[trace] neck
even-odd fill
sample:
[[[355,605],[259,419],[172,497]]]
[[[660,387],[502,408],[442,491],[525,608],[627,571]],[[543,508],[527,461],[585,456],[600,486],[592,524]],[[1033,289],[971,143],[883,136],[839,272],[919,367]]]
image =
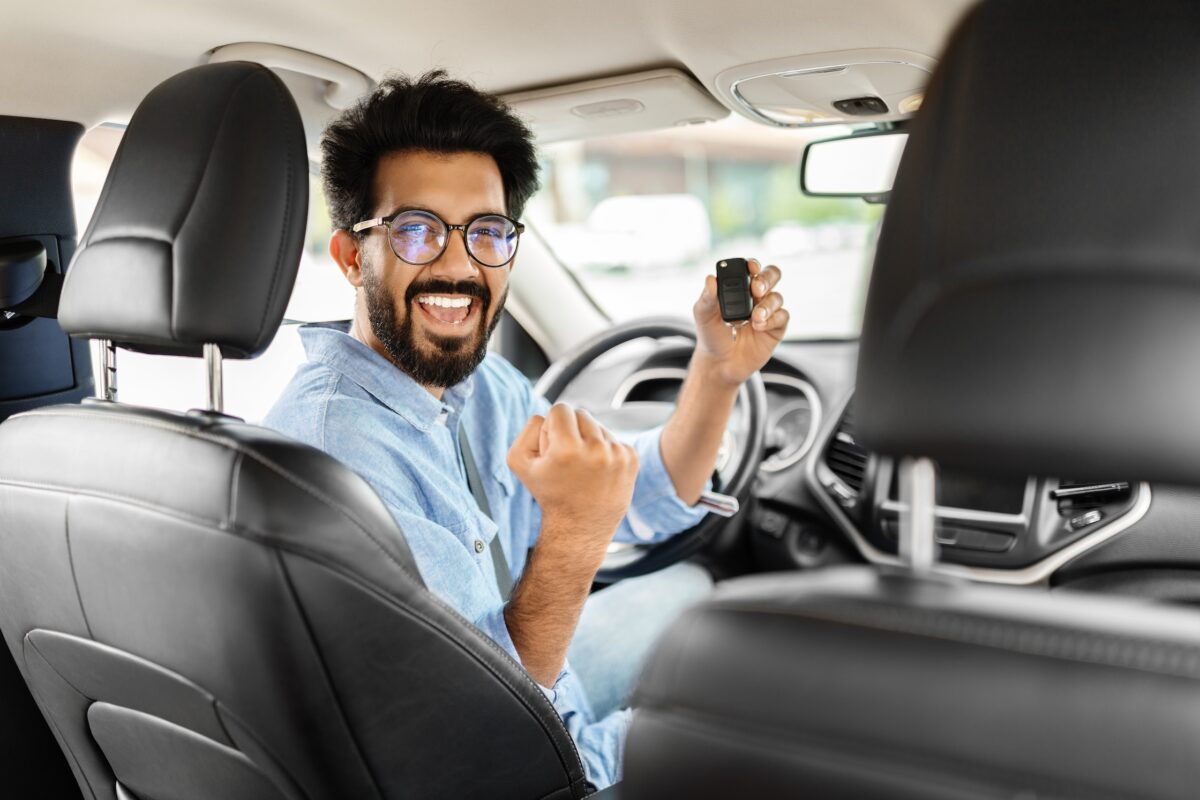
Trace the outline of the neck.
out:
[[[361,314],[355,314],[349,333],[352,337],[365,344],[399,369],[383,344],[374,334],[369,324]],[[421,384],[423,388],[438,400],[442,399],[444,392],[444,387],[438,387]]]

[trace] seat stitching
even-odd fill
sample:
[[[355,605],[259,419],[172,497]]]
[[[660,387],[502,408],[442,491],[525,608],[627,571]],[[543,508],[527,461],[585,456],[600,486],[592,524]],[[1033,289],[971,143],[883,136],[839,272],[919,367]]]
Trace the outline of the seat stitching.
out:
[[[274,462],[232,440],[198,431],[189,427],[155,419],[118,417],[104,414],[65,410],[35,410],[11,417],[9,422],[36,417],[60,417],[99,420],[112,423],[122,423],[173,432],[207,441],[245,455],[257,461],[297,487],[342,513],[408,578],[424,588],[423,580],[411,572],[386,549],[346,507],[327,498],[322,493],[290,474]],[[496,652],[514,664],[531,689],[543,696],[541,690],[524,668],[506,651],[488,636],[482,635],[482,639]],[[430,596],[449,613],[474,629],[474,624],[461,615],[454,609],[430,592]],[[578,751],[573,739],[568,736],[568,740],[578,760]],[[52,487],[75,492],[65,487]],[[5,480],[0,475],[0,483]],[[46,484],[41,488],[51,488]],[[238,526],[244,531],[246,526]]]
[[[110,415],[81,412],[59,411],[55,412],[33,411],[10,418],[9,422],[32,417],[57,417],[76,418],[126,424],[174,432],[221,446],[250,457],[299,489],[341,513],[375,544],[378,549],[404,573],[423,585],[423,580],[416,576],[385,547],[356,516],[350,509],[326,496],[316,488],[294,476],[271,460],[231,439],[204,433],[189,427],[156,420],[136,418],[117,418]]]
[[[73,585],[86,631],[90,639],[94,638],[86,610],[84,605],[75,567],[73,549],[71,544],[70,527],[70,514],[72,497],[68,495],[64,507],[64,534],[69,566]]]
[[[332,697],[339,716],[359,758],[360,763],[372,782],[377,796],[382,797],[379,780],[372,769],[343,705],[341,697],[335,686],[325,659],[317,642],[306,610],[295,589],[294,582],[278,548],[274,550],[274,556],[288,593],[291,597],[307,636],[307,640],[312,650],[329,693]]]
[[[197,200],[206,180],[213,162],[213,151],[221,136],[221,132],[225,127],[232,104],[231,98],[239,92],[247,81],[258,72],[253,70],[237,81],[226,98],[220,119],[215,127],[205,149],[205,164],[197,181],[191,188],[191,195],[187,209],[178,226],[172,231],[169,243],[171,251],[171,302],[169,332],[172,340],[177,340],[177,321],[175,312],[176,288],[176,270],[175,245],[182,233],[186,230]]]
[[[64,750],[85,780],[87,789],[94,800],[97,793],[91,784],[91,779],[87,772],[79,762],[78,758],[71,746],[63,746],[68,741],[62,733],[56,717],[43,711],[43,715],[54,730],[60,742],[60,749]],[[90,702],[95,700],[81,691],[69,680],[59,672],[53,664],[29,637],[29,630],[22,638],[23,643],[27,644],[58,677],[77,694]],[[28,687],[37,699],[41,700],[40,693],[31,682],[26,680]],[[112,774],[111,764],[106,764]],[[44,701],[39,703],[39,707],[44,705]]]
[[[218,531],[236,535],[283,550],[300,554],[341,573],[343,565],[326,557],[320,553],[293,542],[281,540],[275,535],[242,523],[225,525],[219,521],[117,494],[94,491],[82,491],[63,486],[15,481],[0,477],[0,484],[34,489],[83,495],[105,500],[127,502],[132,505],[201,526],[216,526]],[[476,626],[426,588],[422,581],[414,581],[425,591],[431,602],[465,626],[478,633],[478,639],[514,667],[531,692],[549,704],[548,700],[523,666],[489,636],[478,631]],[[582,772],[582,763],[576,743],[563,726],[562,729]],[[484,664],[489,671],[519,698],[521,693],[507,679]],[[431,621],[426,622],[452,640],[453,634]],[[551,743],[566,762],[567,757],[551,734]],[[539,714],[535,714],[544,730],[550,734]],[[407,577],[412,578],[411,574],[392,559]],[[382,594],[393,599],[398,599],[385,590],[379,589]],[[550,708],[555,718],[562,721],[551,703]],[[70,416],[93,416],[82,414],[71,414]],[[44,413],[37,416],[52,416]],[[365,584],[374,588],[374,584]]]
[[[535,705],[526,700],[516,686],[511,683],[506,676],[493,669],[491,665],[480,659],[451,631],[416,609],[409,607],[403,599],[395,596],[354,573],[346,571],[343,565],[328,560],[303,548],[288,543],[277,545],[279,549],[313,560],[345,579],[378,596],[398,612],[438,633],[508,688],[513,695],[532,715],[546,733],[550,734],[550,740],[561,759],[565,761],[565,754],[559,747]],[[582,776],[582,763],[573,739],[562,724],[560,716],[541,690],[528,675],[524,668],[488,636],[431,592],[424,590],[431,603],[463,624],[472,632],[476,639],[484,643],[516,669],[529,685],[530,695],[549,705],[550,715],[560,723],[560,730],[571,746]]]
[[[277,305],[276,290],[284,256],[286,240],[291,227],[292,209],[292,188],[294,180],[294,137],[286,136],[288,150],[286,160],[287,183],[285,193],[285,204],[279,245],[276,249],[277,255],[268,292],[268,301],[265,305],[256,336],[256,342],[260,339],[266,327],[271,305]],[[279,111],[286,107],[287,101],[292,99],[279,78],[273,73],[268,72],[270,83],[282,101]],[[286,112],[279,116],[282,122],[281,127],[287,127]]]

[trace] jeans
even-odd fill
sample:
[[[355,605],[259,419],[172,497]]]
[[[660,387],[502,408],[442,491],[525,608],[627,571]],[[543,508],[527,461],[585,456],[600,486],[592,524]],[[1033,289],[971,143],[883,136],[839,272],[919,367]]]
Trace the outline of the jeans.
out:
[[[662,633],[686,608],[703,600],[712,591],[713,581],[707,570],[694,564],[683,562],[651,574],[622,581],[592,594],[587,600],[568,653],[569,661],[587,695],[596,719],[602,719],[614,710],[627,706],[633,686],[652,647]]]

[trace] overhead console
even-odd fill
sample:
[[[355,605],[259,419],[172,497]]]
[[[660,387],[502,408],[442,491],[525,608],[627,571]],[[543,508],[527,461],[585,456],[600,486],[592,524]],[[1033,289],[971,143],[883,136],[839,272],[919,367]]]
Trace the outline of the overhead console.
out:
[[[1004,583],[1033,583],[1046,579],[1059,566],[1119,534],[1143,516],[1151,503],[1148,485],[1119,480],[1087,482],[1032,476],[1023,480],[941,469],[935,515],[940,553],[938,570],[981,580]],[[869,453],[855,438],[852,397],[846,399],[817,438],[807,475],[815,494],[868,561],[897,564],[897,540],[901,509],[894,460]]]

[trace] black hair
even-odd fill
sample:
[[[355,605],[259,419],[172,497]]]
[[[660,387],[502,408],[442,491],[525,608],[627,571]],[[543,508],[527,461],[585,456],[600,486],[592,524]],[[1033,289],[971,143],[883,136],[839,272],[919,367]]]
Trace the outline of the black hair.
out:
[[[321,139],[323,188],[334,228],[349,230],[353,224],[371,217],[374,209],[373,189],[376,169],[382,155],[405,151],[425,151],[444,154],[475,153],[490,155],[496,162],[503,182],[507,215],[519,219],[528,200],[538,189],[538,166],[532,132],[499,97],[481,91],[467,83],[449,78],[444,70],[433,70],[415,79],[405,76],[389,76],[375,90],[337,117],[325,130]]]

